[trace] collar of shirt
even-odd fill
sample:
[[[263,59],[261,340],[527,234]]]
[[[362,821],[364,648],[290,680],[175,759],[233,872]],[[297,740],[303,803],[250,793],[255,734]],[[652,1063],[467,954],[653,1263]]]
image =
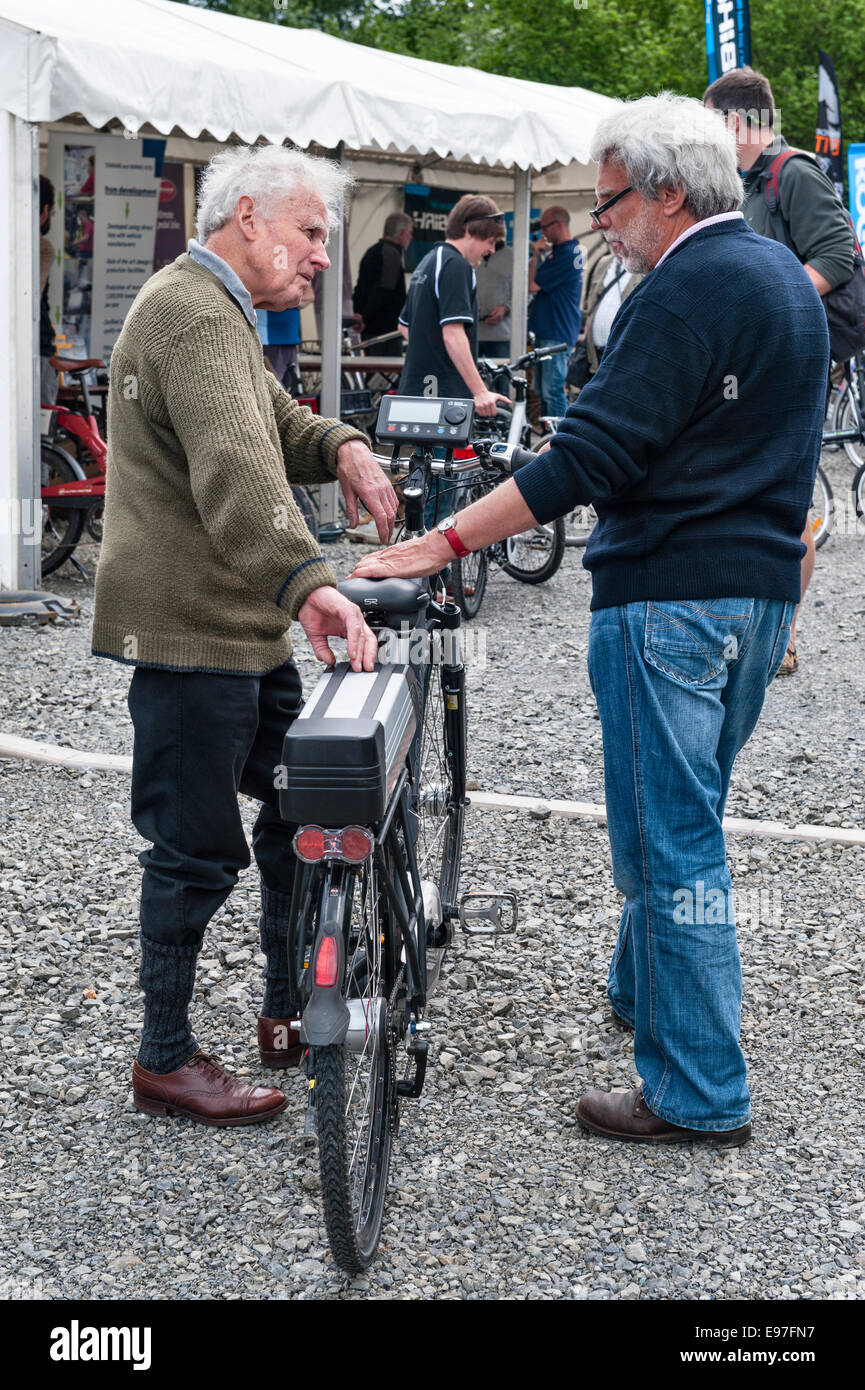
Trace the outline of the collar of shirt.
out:
[[[727,213],[716,215],[702,220],[694,224],[683,232],[662,255],[654,268],[657,269],[670,254],[689,237],[697,232],[715,224],[735,220],[743,220],[743,215],[739,210]]]
[[[191,259],[218,277],[239,306],[252,327],[257,328],[257,319],[250,293],[234,270],[220,257],[200,244],[193,237],[188,244],[188,253]]]

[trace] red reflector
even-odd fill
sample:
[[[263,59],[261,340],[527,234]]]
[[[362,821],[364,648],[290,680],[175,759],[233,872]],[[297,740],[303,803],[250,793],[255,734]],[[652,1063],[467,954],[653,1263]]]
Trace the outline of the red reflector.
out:
[[[350,826],[342,831],[340,838],[341,844],[342,858],[351,863],[361,863],[371,854],[374,844],[373,836],[363,828],[356,826]]]
[[[338,951],[336,939],[332,936],[325,936],[322,940],[315,962],[314,973],[314,981],[316,986],[323,987],[333,987],[337,984],[338,964]]]
[[[303,827],[298,830],[294,838],[294,848],[298,857],[307,862],[317,862],[325,856],[325,831],[320,827],[312,825]]]

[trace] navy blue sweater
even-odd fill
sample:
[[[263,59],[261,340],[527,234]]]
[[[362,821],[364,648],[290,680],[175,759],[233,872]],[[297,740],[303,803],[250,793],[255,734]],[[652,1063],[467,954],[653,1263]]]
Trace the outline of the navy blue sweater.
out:
[[[825,313],[813,284],[791,251],[735,220],[715,224],[691,235],[626,298],[615,320],[599,370],[564,417],[549,452],[514,475],[526,503],[539,521],[549,521],[582,504],[593,502],[600,520],[587,544],[583,563],[593,573],[593,610],[635,601],[736,596],[799,601],[804,528],[820,451],[829,358]]]

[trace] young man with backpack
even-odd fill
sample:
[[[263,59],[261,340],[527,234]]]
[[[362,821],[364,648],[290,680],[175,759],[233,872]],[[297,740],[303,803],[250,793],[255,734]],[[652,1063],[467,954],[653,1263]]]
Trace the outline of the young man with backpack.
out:
[[[824,302],[830,331],[830,347],[834,360],[845,360],[865,345],[865,278],[861,273],[852,225],[835,189],[812,155],[791,148],[783,137],[775,132],[775,104],[769,80],[762,74],[747,67],[727,72],[704,91],[703,104],[722,113],[736,139],[738,163],[744,186],[742,213],[755,232],[783,243],[796,255]],[[802,598],[813,574],[815,553],[810,527],[802,536],[807,551],[802,563]],[[794,617],[788,650],[778,674],[792,674],[797,670],[796,621]]]

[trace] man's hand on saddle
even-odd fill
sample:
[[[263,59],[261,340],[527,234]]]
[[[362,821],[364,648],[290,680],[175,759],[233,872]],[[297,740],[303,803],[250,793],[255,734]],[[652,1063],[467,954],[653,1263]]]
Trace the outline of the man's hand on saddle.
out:
[[[385,544],[390,538],[398,509],[398,500],[391,484],[374,458],[366,444],[359,440],[349,440],[338,449],[338,479],[344,496],[347,516],[352,528],[358,524],[358,501],[362,502],[373,518],[381,541]]]
[[[454,559],[454,553],[448,542],[440,532],[434,530],[421,537],[416,537],[383,550],[374,551],[363,557],[356,566],[352,578],[376,579],[397,577],[406,578],[432,575],[445,568]]]
[[[336,657],[329,644],[328,637],[342,637],[346,639],[348,659],[354,671],[373,671],[379,645],[376,636],[367,625],[359,607],[346,598],[332,585],[324,585],[311,592],[298,612],[297,619],[309,639],[315,656],[329,666],[335,665]]]

